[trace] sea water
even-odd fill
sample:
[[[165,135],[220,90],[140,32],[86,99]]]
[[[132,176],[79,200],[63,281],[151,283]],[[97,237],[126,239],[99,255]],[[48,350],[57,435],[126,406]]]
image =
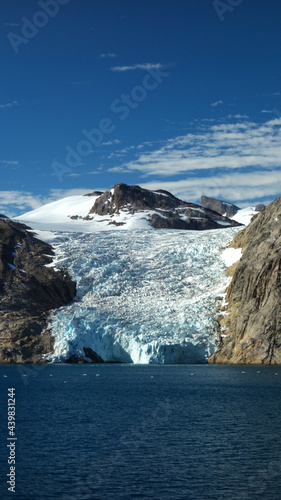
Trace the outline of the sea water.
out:
[[[133,499],[172,500],[245,500],[262,499],[279,500],[281,488],[281,367],[193,365],[164,365],[98,364],[88,365],[0,366],[1,463],[0,499],[41,500],[49,499],[72,500],[129,500]],[[8,458],[8,388],[15,388],[16,482],[16,493],[8,492],[7,475],[9,471]]]

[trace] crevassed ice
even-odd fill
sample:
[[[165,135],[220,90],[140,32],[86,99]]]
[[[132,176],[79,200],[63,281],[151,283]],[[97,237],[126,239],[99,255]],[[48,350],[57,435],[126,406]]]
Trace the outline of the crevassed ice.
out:
[[[226,266],[220,255],[231,241],[238,228],[225,229],[199,232],[163,230],[85,234],[73,233],[60,233],[61,242],[56,248],[56,267],[66,267],[77,284],[77,296],[71,304],[52,313],[49,320],[49,326],[55,338],[54,352],[47,357],[50,361],[59,362],[74,354],[84,356],[83,347],[90,347],[106,361],[142,363],[202,363],[215,349],[217,335],[216,314],[219,310],[221,298],[229,281],[224,272]]]

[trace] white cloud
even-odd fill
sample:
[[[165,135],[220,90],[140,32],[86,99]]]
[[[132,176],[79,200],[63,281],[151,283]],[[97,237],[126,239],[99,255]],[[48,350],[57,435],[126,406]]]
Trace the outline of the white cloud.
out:
[[[26,211],[40,207],[42,203],[40,196],[35,196],[28,192],[12,191],[0,191],[0,212],[7,216],[11,217],[15,215],[19,215],[20,211]]]
[[[156,144],[152,150],[146,147],[140,151],[135,150],[135,159],[109,169],[111,172],[132,173],[137,173],[143,178],[153,178],[155,187],[166,183],[181,189],[184,185],[184,191],[186,199],[194,200],[201,196],[203,189],[213,192],[213,196],[218,196],[220,191],[226,193],[224,197],[230,201],[260,199],[264,196],[275,196],[281,193],[281,119],[277,118],[263,123],[255,123],[248,120],[235,123],[211,124],[199,125],[193,132],[167,140],[160,145]],[[186,181],[178,180],[170,182],[168,178],[184,177]]]
[[[66,190],[60,189],[52,189],[47,196],[35,195],[29,192],[19,191],[0,191],[0,212],[10,217],[15,217],[40,207],[41,206],[66,197],[90,193],[91,191],[98,190],[102,191],[109,188],[97,188],[99,187],[89,188],[73,189]]]
[[[272,110],[268,110],[264,109],[260,112],[263,113],[267,114],[271,114],[274,112]]]
[[[215,107],[221,104],[223,104],[223,101],[221,100],[218,101],[213,103],[211,103],[212,108],[213,107]]]
[[[110,59],[115,58],[118,56],[114,53],[102,53],[104,54],[100,54],[100,58],[108,58]]]
[[[10,160],[0,160],[0,164],[8,166],[15,165],[19,165],[19,162],[18,161]]]
[[[103,146],[110,146],[116,144],[120,144],[121,141],[117,139],[114,140],[105,142],[100,145]]]
[[[281,166],[281,119],[275,119],[262,124],[256,124],[251,122],[231,123],[210,126],[203,131],[199,130],[185,135],[176,137],[167,141],[160,148],[139,154],[135,160],[124,164],[120,167],[114,167],[111,171],[117,171],[121,168],[128,171],[139,171],[144,175],[171,176],[178,175],[191,171],[223,168],[234,169],[249,167],[256,168],[272,168]]]
[[[199,201],[202,195],[206,195],[212,197],[217,197],[235,203],[240,207],[258,204],[264,197],[268,197],[268,201],[276,197],[280,196],[281,170],[280,171],[249,173],[232,173],[228,172],[208,177],[192,177],[177,181],[170,181],[161,182],[155,181],[140,184],[142,187],[153,190],[158,189],[164,189],[171,192],[176,196],[186,201]]]
[[[162,69],[165,67],[164,65],[159,63],[155,64],[149,63],[145,63],[143,64],[137,64],[129,66],[116,66],[111,68],[112,71],[118,72],[122,72],[138,70],[145,70],[158,69]]]
[[[12,101],[14,102],[9,102],[5,104],[0,104],[0,109],[4,109],[11,108],[11,107],[19,105],[19,102],[17,101]]]

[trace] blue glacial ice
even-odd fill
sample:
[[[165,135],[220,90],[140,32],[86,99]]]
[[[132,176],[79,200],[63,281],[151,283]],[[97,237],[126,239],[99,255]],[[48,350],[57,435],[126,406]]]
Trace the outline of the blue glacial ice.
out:
[[[229,281],[224,272],[226,265],[220,255],[240,228],[225,229],[199,232],[163,230],[149,231],[84,233],[59,233],[60,238],[56,248],[55,267],[66,267],[77,284],[77,296],[71,304],[52,312],[49,318],[49,326],[55,338],[54,351],[46,357],[53,362],[63,361],[73,354],[84,356],[83,347],[90,347],[106,361],[130,363],[205,363],[207,358],[216,348],[218,334],[216,316]]]

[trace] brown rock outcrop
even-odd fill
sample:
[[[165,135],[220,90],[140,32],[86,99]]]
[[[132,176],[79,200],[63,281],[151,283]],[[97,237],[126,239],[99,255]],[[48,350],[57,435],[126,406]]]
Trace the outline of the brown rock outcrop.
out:
[[[201,204],[203,207],[211,209],[219,213],[228,217],[231,217],[235,215],[239,209],[239,207],[231,203],[213,198],[205,196],[201,196]]]
[[[281,198],[278,198],[259,213],[254,216],[250,224],[236,235],[231,245],[235,248],[242,248],[243,255],[239,262],[227,270],[232,277],[232,280],[227,290],[225,312],[219,319],[222,335],[219,350],[209,358],[208,363],[251,364],[281,364]]]
[[[203,230],[223,228],[227,226],[239,226],[240,224],[224,216],[213,210],[191,203],[186,202],[179,199],[167,191],[161,190],[153,191],[136,186],[132,186],[124,184],[117,184],[112,189],[105,192],[96,199],[94,204],[87,217],[92,214],[112,216],[118,214],[122,211],[129,214],[133,214],[137,212],[145,212],[144,216],[149,222],[152,227],[157,228],[188,230]]]
[[[52,350],[53,340],[49,332],[43,332],[46,325],[47,313],[51,310],[67,304],[76,295],[76,286],[65,270],[56,271],[44,266],[52,262],[53,251],[51,246],[34,237],[25,225],[7,220],[0,220],[0,363],[37,363],[43,361],[43,355]]]

